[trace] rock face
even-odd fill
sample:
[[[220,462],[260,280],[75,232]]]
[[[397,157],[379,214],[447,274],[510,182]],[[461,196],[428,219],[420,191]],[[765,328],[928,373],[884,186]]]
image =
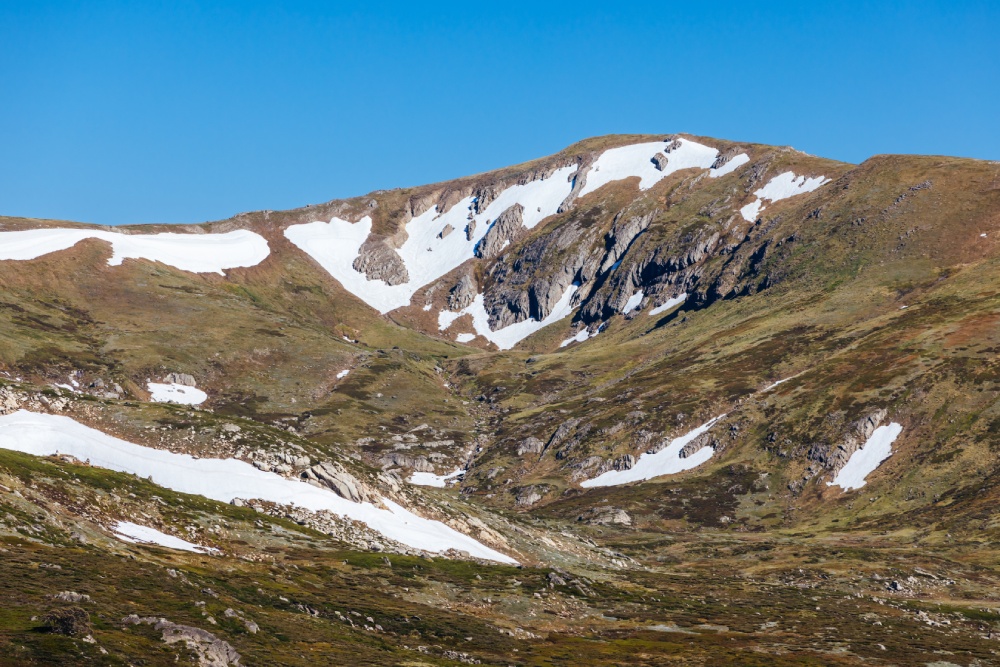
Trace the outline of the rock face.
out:
[[[196,387],[196,380],[192,375],[173,372],[166,375],[164,379],[164,383],[170,383],[193,387]]]
[[[425,456],[416,456],[395,452],[384,454],[379,462],[385,468],[395,466],[410,468],[419,472],[434,472],[434,466]]]
[[[354,269],[366,275],[369,280],[382,280],[389,285],[398,285],[408,282],[409,278],[408,272],[402,259],[394,249],[390,247],[385,239],[369,237],[362,245],[352,265]]]
[[[600,273],[607,273],[624,255],[635,239],[648,228],[656,213],[655,211],[641,216],[633,216],[625,217],[621,213],[616,217],[611,230],[606,237],[607,254],[600,268]]]
[[[716,157],[715,162],[711,165],[711,169],[719,169],[731,161],[734,157],[741,152],[736,148],[731,148],[722,152]]]
[[[224,641],[207,631],[195,627],[176,624],[162,618],[143,617],[133,614],[122,619],[123,625],[151,625],[162,634],[162,641],[168,644],[183,643],[196,654],[199,667],[228,667],[232,665],[236,666],[240,664],[241,656],[229,643]]]
[[[492,259],[498,256],[506,245],[515,241],[526,233],[526,229],[523,225],[523,205],[516,204],[503,211],[476,246],[475,251],[476,256],[482,259]]]
[[[471,304],[479,290],[472,276],[467,274],[462,276],[449,292],[448,301],[448,307],[452,312],[457,312],[462,310]]]

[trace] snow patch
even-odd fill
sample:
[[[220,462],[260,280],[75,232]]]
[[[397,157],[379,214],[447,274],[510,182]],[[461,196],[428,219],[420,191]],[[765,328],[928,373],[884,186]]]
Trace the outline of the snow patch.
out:
[[[336,375],[336,379],[342,379],[348,375],[350,371],[349,369],[344,369],[346,370],[339,371]]]
[[[717,178],[729,174],[750,161],[749,156],[744,152],[733,157],[731,160],[721,167],[717,169],[710,169],[709,174],[710,178]]]
[[[444,488],[448,481],[452,480],[463,474],[466,470],[459,468],[452,472],[445,475],[439,475],[429,472],[414,472],[410,477],[408,482],[413,485],[427,486],[440,488]]]
[[[196,273],[216,273],[223,275],[225,269],[255,266],[269,256],[270,248],[262,236],[247,230],[239,230],[218,234],[180,234],[176,233],[132,234],[85,229],[34,229],[30,230],[0,232],[0,260],[30,260],[71,247],[83,240],[92,238],[111,243],[113,253],[107,264],[111,266],[121,265],[125,259],[144,259],[165,264],[181,270]]]
[[[597,159],[588,173],[586,182],[579,196],[584,196],[611,182],[633,177],[639,177],[641,190],[649,189],[664,178],[680,170],[689,168],[710,169],[718,154],[718,150],[683,138],[678,138],[679,146],[667,154],[667,165],[663,171],[658,170],[652,160],[657,153],[664,152],[669,142],[659,141],[636,144],[606,150]]]
[[[547,317],[540,321],[530,318],[495,331],[490,328],[488,315],[485,309],[483,293],[478,294],[470,305],[460,312],[444,311],[439,312],[439,330],[446,330],[454,320],[466,313],[473,317],[473,324],[476,332],[495,344],[502,350],[510,349],[523,339],[549,325],[570,315],[573,309],[570,301],[579,287],[574,283],[564,293]]]
[[[649,315],[654,316],[663,313],[684,302],[687,297],[687,293],[683,293],[675,297],[670,298],[662,304],[650,310]]]
[[[456,337],[456,341],[461,343],[465,343],[470,342],[476,338],[476,335],[471,333],[459,333]]]
[[[573,336],[564,340],[560,344],[560,348],[565,347],[570,344],[574,342],[583,342],[589,339],[591,335],[588,329],[582,329]]]
[[[637,308],[644,297],[644,292],[640,289],[628,299],[622,311],[623,315],[629,313]]]
[[[381,499],[387,510],[368,503],[353,503],[328,490],[259,470],[246,462],[232,459],[196,459],[191,456],[140,446],[111,436],[83,425],[66,416],[43,414],[21,410],[0,417],[0,448],[41,456],[66,454],[97,467],[134,474],[177,492],[198,495],[228,504],[236,498],[265,500],[281,504],[293,504],[312,511],[330,511],[346,518],[360,521],[387,537],[417,549],[438,553],[451,549],[464,550],[476,557],[507,563],[516,561],[439,522],[418,516],[389,499]]]
[[[148,382],[147,388],[151,395],[151,400],[157,402],[174,403],[188,405],[199,405],[208,399],[207,393],[197,388],[173,383],[168,384]]]
[[[722,414],[690,432],[673,440],[667,447],[654,454],[644,453],[630,470],[610,470],[595,478],[583,481],[580,485],[585,488],[612,486],[651,479],[662,475],[673,474],[694,468],[709,460],[714,455],[714,449],[707,445],[686,458],[680,458],[680,452],[687,444],[710,429],[714,424],[726,415]]]
[[[741,208],[741,213],[746,221],[755,222],[759,217],[760,212],[764,209],[764,200],[775,202],[815,190],[831,180],[822,176],[811,178],[800,176],[796,177],[794,173],[789,171],[772,178],[764,187],[753,192],[757,199]]]
[[[176,550],[200,553],[220,553],[217,549],[192,543],[149,527],[143,526],[130,522],[118,521],[113,530],[117,537],[127,542],[145,544],[152,544]]]
[[[902,426],[898,423],[893,422],[886,426],[881,426],[876,429],[861,448],[854,451],[848,461],[828,486],[838,485],[845,491],[855,490],[865,486],[867,476],[892,454],[892,444],[902,431]]]

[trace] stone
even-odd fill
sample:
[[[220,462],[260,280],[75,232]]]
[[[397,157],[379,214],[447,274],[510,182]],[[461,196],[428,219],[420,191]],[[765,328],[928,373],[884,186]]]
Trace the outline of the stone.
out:
[[[664,171],[667,167],[668,163],[668,159],[666,155],[662,152],[658,152],[651,158],[651,162],[655,165],[656,169],[660,171]]]
[[[526,454],[541,454],[545,447],[545,443],[541,440],[532,436],[525,439],[518,445],[517,452],[517,456],[523,456]]]
[[[409,281],[409,275],[403,260],[393,248],[383,239],[369,237],[362,245],[352,265],[355,270],[365,274],[369,280],[382,280],[389,285],[396,285],[403,284]]]
[[[454,231],[454,227],[450,224],[446,224],[444,228],[439,233],[437,237],[440,239],[443,239],[450,235]]]

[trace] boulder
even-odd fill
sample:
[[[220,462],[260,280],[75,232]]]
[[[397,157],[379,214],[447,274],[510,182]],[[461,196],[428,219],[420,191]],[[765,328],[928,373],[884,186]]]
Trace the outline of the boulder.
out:
[[[175,384],[192,387],[196,387],[196,381],[193,375],[173,372],[166,375],[163,381],[168,384]]]
[[[369,237],[362,245],[352,265],[354,269],[366,275],[369,280],[382,280],[389,285],[396,285],[403,284],[409,281],[409,275],[403,260],[393,248],[384,239]]]

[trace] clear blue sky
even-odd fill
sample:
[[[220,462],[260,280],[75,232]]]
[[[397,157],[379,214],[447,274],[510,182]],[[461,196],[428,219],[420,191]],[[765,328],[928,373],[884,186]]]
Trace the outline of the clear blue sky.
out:
[[[71,219],[107,224],[212,221],[246,210],[289,208],[384,188],[422,184],[487,170],[555,152],[578,139],[607,133],[682,132],[792,146],[811,153],[856,162],[879,152],[935,153],[1000,160],[1000,2],[564,2],[360,3],[306,2],[0,2],[0,214]]]

